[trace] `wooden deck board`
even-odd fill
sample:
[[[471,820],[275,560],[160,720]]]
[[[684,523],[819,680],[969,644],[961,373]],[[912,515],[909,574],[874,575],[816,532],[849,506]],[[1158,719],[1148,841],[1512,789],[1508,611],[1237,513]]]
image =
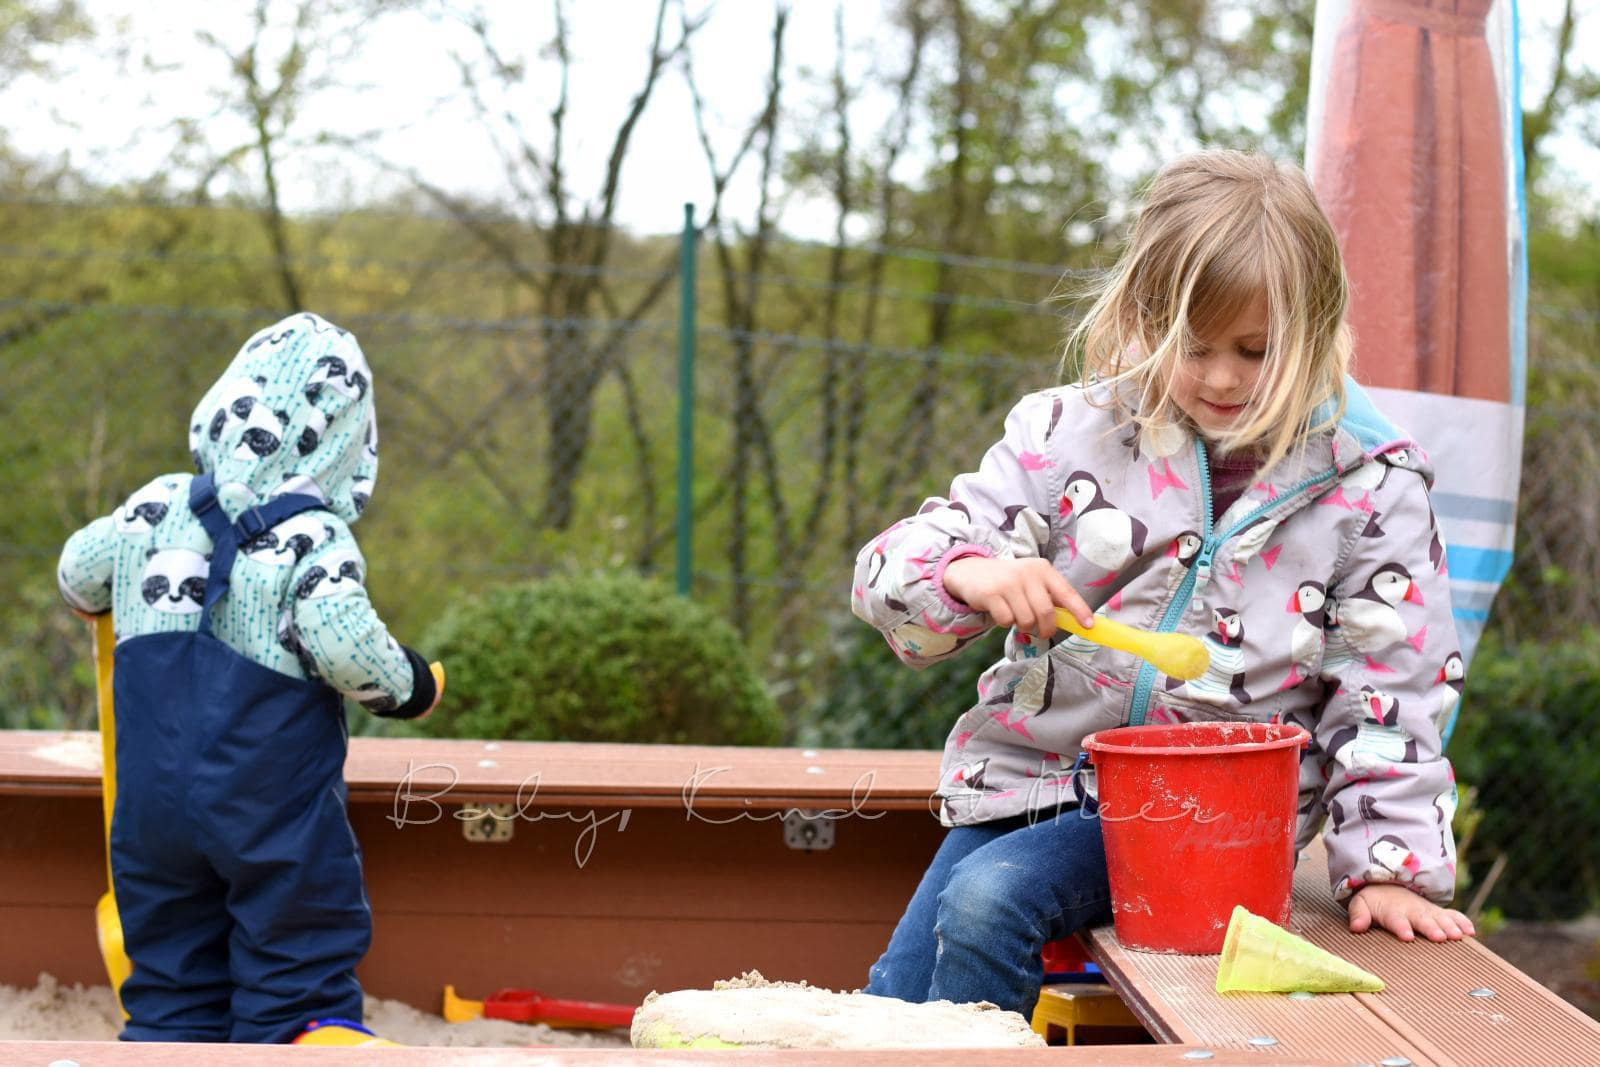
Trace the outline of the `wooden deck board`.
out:
[[[1179,956],[1130,951],[1120,945],[1111,926],[1096,928],[1085,938],[1107,977],[1151,1032],[1162,1040],[1205,1043],[1220,1048],[1251,1049],[1250,1037],[1272,1037],[1271,1052],[1376,1063],[1398,1055],[1418,1064],[1500,1067],[1516,1063],[1600,1063],[1600,1025],[1473,940],[1436,944],[1422,940],[1404,945],[1380,930],[1353,935],[1347,927],[1343,908],[1331,901],[1326,874],[1326,856],[1318,840],[1296,869],[1292,929],[1308,940],[1382,977],[1387,988],[1378,994],[1322,994],[1304,1001],[1277,994],[1215,993],[1217,956]],[[1493,998],[1472,997],[1470,990],[1493,989]]]
[[[939,1050],[682,1050],[404,1048],[352,1049],[269,1046],[155,1044],[137,1045],[102,1042],[0,1042],[0,1063],[32,1067],[67,1061],[89,1067],[255,1067],[274,1064],[325,1064],[335,1067],[598,1067],[609,1064],[628,1064],[637,1067],[702,1067],[757,1063],[793,1067],[924,1067],[931,1062],[975,1061],[993,1067],[1065,1064],[1075,1067],[1186,1067],[1197,1061],[1184,1056],[1198,1049],[1190,1046],[1090,1046],[1025,1049]],[[1217,1051],[1206,1067],[1262,1067],[1260,1055]],[[1332,1067],[1349,1061],[1274,1058],[1271,1067]]]
[[[652,806],[702,809],[795,807],[846,810],[931,810],[930,794],[937,777],[938,753],[910,751],[368,738],[352,738],[344,772],[352,802],[392,802],[401,791],[447,803],[477,801]],[[0,731],[0,793],[98,794],[100,767],[97,732]]]

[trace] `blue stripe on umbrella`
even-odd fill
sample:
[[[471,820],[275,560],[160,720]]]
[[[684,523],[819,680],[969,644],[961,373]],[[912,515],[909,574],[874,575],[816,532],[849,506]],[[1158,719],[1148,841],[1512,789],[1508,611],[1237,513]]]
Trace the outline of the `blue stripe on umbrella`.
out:
[[[1514,557],[1511,551],[1458,545],[1451,545],[1446,549],[1449,572],[1453,579],[1465,581],[1500,582],[1509,571]]]

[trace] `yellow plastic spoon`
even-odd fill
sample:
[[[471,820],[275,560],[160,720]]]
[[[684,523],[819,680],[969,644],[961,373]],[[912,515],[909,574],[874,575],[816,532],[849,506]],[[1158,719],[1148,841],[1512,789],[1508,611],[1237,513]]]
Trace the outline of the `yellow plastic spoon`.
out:
[[[1145,659],[1166,675],[1183,680],[1192,680],[1204,674],[1209,666],[1210,656],[1203,642],[1193,636],[1175,633],[1155,633],[1097,616],[1093,628],[1084,628],[1070,612],[1058,607],[1055,611],[1057,626],[1095,643],[1130,653]]]

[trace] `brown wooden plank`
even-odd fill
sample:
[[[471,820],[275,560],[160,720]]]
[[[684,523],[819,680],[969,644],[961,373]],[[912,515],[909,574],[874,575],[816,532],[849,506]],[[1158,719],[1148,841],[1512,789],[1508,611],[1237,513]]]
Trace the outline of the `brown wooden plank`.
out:
[[[1217,957],[1173,956],[1128,951],[1114,942],[1114,934],[1098,931],[1092,936],[1093,952],[1111,984],[1148,1029],[1160,1039],[1203,1044],[1216,1048],[1372,1063],[1403,1056],[1419,1066],[1446,1063],[1427,1056],[1419,1045],[1405,1041],[1387,1022],[1366,1010],[1353,996],[1321,995],[1306,1001],[1273,994],[1216,994],[1214,987]],[[1258,1046],[1251,1041],[1272,1039],[1271,1046]]]
[[[688,808],[767,806],[828,807],[843,810],[928,810],[939,759],[937,752],[542,742],[353,738],[346,764],[346,779],[353,800],[391,801],[398,792],[458,802],[474,800],[605,803]],[[0,731],[0,793],[87,793],[97,791],[100,773],[98,734],[92,732]]]
[[[361,844],[375,923],[374,948],[361,972],[370,989],[434,1011],[444,983],[478,991],[502,985],[564,984],[566,996],[631,1002],[652,988],[688,988],[759,966],[783,967],[772,975],[854,988],[882,947],[943,833],[931,816],[913,810],[840,818],[833,849],[811,852],[787,848],[780,824],[723,812],[721,822],[687,818],[682,811],[654,808],[635,811],[622,833],[610,822],[596,831],[582,866],[577,861],[584,825],[562,819],[514,823],[514,837],[505,843],[469,843],[453,818],[426,825],[394,826],[390,804],[353,804],[350,812]],[[105,888],[99,801],[96,796],[3,795],[0,809],[0,919],[8,932],[0,963],[0,982],[26,987],[44,970],[67,982],[104,982],[94,935],[93,906]],[[617,812],[596,808],[599,820]]]
[[[0,795],[53,793],[87,795],[100,793],[100,773],[99,732],[35,731],[0,730]]]
[[[1381,976],[1387,984],[1383,993],[1355,995],[1373,1014],[1382,1017],[1408,1040],[1442,1060],[1468,1067],[1501,1067],[1506,1064],[1533,1062],[1534,1050],[1545,1049],[1557,1057],[1544,1062],[1600,1063],[1600,1024],[1473,939],[1436,944],[1422,940],[1404,946],[1380,931],[1357,935],[1348,932],[1344,909],[1331,900],[1326,890],[1326,858],[1319,840],[1305,868],[1306,890],[1301,892],[1297,875],[1297,906],[1301,918],[1314,932],[1314,942]],[[1471,996],[1473,990],[1493,990],[1493,997]]]
[[[378,915],[375,925],[373,946],[359,972],[363,988],[375,996],[402,1001],[423,1011],[440,1012],[444,984],[453,984],[460,995],[479,1000],[500,988],[533,989],[554,997],[637,1005],[652,991],[710,987],[716,981],[754,970],[773,980],[804,980],[827,988],[851,990],[865,982],[868,968],[890,933],[893,924],[854,924],[813,921],[643,918],[628,916],[615,920],[560,918],[541,923],[493,922],[475,915]],[[419,960],[415,945],[431,946],[430,959]]]
[[[1382,977],[1387,988],[1379,994],[1324,994],[1304,1001],[1277,994],[1217,994],[1214,989],[1217,956],[1173,956],[1123,950],[1110,926],[1094,929],[1088,936],[1092,951],[1114,985],[1151,1031],[1164,1039],[1206,1042],[1229,1048],[1247,1048],[1250,1036],[1274,1036],[1280,1049],[1309,1056],[1347,1056],[1379,1063],[1384,1057],[1404,1056],[1417,1063],[1500,1065],[1527,1062],[1600,1062],[1600,1026],[1473,940],[1435,944],[1424,941],[1402,944],[1381,931],[1351,934],[1343,908],[1330,900],[1325,853],[1318,841],[1296,869],[1293,930],[1308,940]],[[1493,999],[1468,996],[1476,988],[1495,989]]]
[[[0,1063],[31,1067],[66,1061],[88,1067],[250,1067],[278,1064],[327,1064],[342,1067],[590,1067],[627,1063],[636,1067],[700,1067],[758,1063],[789,1067],[924,1067],[931,1062],[979,1060],[988,1067],[1064,1064],[1079,1067],[1160,1067],[1194,1064],[1184,1056],[1197,1050],[1183,1046],[1095,1046],[951,1051],[947,1057],[926,1049],[900,1050],[744,1050],[730,1056],[728,1051],[569,1049],[382,1048],[373,1050],[278,1046],[146,1044],[140,1045],[105,1042],[0,1042]],[[1231,1054],[1221,1050],[1204,1062],[1211,1067],[1261,1067],[1262,1057],[1255,1054]],[[1272,1067],[1325,1067],[1349,1062],[1273,1058]]]
[[[942,834],[934,820],[917,812],[886,813],[883,820],[840,822],[833,849],[811,853],[786,848],[777,824],[742,821],[721,825],[687,822],[674,812],[652,809],[635,812],[624,833],[600,837],[581,868],[572,851],[576,827],[517,826],[511,842],[467,843],[456,828],[440,824],[395,830],[375,805],[356,805],[352,813],[364,850],[376,934],[362,978],[376,993],[434,1011],[444,983],[480,992],[496,986],[564,983],[560,996],[635,1002],[652,989],[701,987],[751,968],[838,988],[855,988],[886,941]]]
[[[542,798],[601,800],[679,807],[743,805],[747,802],[869,808],[925,808],[937,774],[937,753],[735,747],[472,741],[410,741],[395,739],[354,739],[345,772],[353,795],[393,794],[398,782],[423,787],[419,793],[447,789],[450,798],[515,797],[519,792],[533,804]]]
[[[103,841],[103,818],[97,797],[37,795],[0,797],[0,812],[5,819],[0,837],[0,890],[0,904],[70,905],[92,908],[106,884],[106,862]]]
[[[512,822],[512,839],[491,844],[468,841],[453,818],[426,825],[393,826],[388,806],[353,804],[352,822],[362,843],[373,907],[380,911],[486,914],[533,920],[554,915],[587,917],[648,916],[667,918],[705,914],[734,918],[773,917],[878,922],[896,920],[943,834],[932,818],[913,812],[878,813],[879,819],[840,819],[831,849],[804,852],[786,847],[781,823],[742,820],[723,824],[688,821],[668,809],[578,809],[570,813],[579,821]]]
[[[0,983],[22,987],[32,986],[45,970],[67,983],[106,984],[95,934],[95,904],[107,886],[101,810],[97,787],[93,795],[0,795],[0,923],[5,936],[0,954]]]
[[[1206,1043],[1233,1049],[1265,1048],[1314,1057],[1348,1056],[1352,1061],[1378,1062],[1386,1058],[1404,1057],[1419,1065],[1439,1062],[1415,1042],[1411,1042],[1353,995],[1323,994],[1304,1001],[1277,994],[1217,994],[1214,987],[1218,957],[1159,954],[1126,950],[1116,939],[1113,927],[1105,926],[1088,933],[1091,950],[1113,984],[1152,1033],[1163,1039]],[[1324,860],[1320,866],[1303,861],[1296,874],[1296,911],[1291,924],[1297,932],[1317,943],[1327,918],[1318,912],[1308,928],[1304,901],[1328,895]],[[1251,1045],[1251,1039],[1275,1041],[1271,1046]]]
[[[0,923],[5,931],[4,949],[0,953],[0,984],[21,988],[33,987],[42,973],[48,973],[64,984],[107,985],[108,979],[100,958],[96,937],[95,914],[92,906],[61,906],[57,907],[0,905]]]

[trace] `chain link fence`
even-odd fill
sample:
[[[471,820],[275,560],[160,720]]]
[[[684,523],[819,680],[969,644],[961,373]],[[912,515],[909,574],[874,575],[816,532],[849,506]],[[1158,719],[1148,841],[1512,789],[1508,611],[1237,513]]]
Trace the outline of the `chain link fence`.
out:
[[[413,640],[449,603],[504,583],[587,569],[636,570],[671,578],[680,537],[692,538],[690,594],[734,623],[776,694],[796,741],[856,745],[935,745],[966,701],[983,652],[972,650],[947,671],[908,672],[847,608],[853,555],[862,542],[977,460],[1017,395],[1058,381],[1056,358],[1069,312],[1059,268],[868,246],[844,249],[777,241],[754,250],[702,234],[694,316],[693,481],[687,524],[679,514],[680,323],[674,314],[679,249],[672,239],[632,240],[617,270],[499,260],[435,219],[355,217],[317,235],[325,252],[286,262],[270,257],[243,219],[154,206],[2,204],[12,241],[0,246],[0,361],[5,434],[0,436],[0,564],[13,596],[0,616],[0,726],[90,728],[94,721],[86,637],[54,593],[53,564],[65,536],[160,472],[187,469],[187,415],[247,336],[286,312],[272,309],[287,270],[308,306],[357,334],[375,374],[382,463],[373,504],[357,528],[375,604],[401,640]],[[1527,914],[1572,914],[1600,902],[1600,861],[1567,845],[1574,818],[1600,824],[1600,713],[1599,595],[1600,311],[1538,301],[1530,316],[1530,390],[1516,565],[1479,657],[1486,677],[1515,678],[1493,692],[1470,687],[1453,753],[1482,818],[1462,854],[1481,904]],[[1557,645],[1566,689],[1533,664]]]

